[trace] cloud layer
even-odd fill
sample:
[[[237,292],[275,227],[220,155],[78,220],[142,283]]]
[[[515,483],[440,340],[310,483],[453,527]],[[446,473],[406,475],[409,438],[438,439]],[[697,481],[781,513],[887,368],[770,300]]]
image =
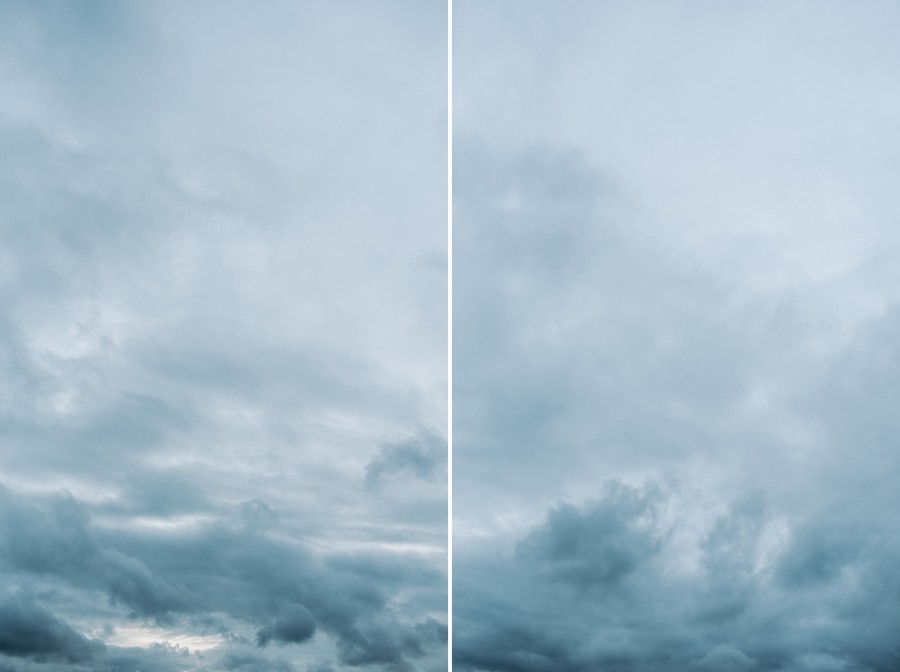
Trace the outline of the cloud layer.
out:
[[[593,3],[498,2],[455,4],[454,295],[454,656],[462,670],[891,670],[897,666],[897,529],[897,419],[891,408],[898,391],[896,256],[900,202],[889,184],[896,176],[900,151],[890,117],[900,101],[891,84],[900,68],[900,52],[886,27],[899,17],[890,3]]]
[[[5,2],[0,9],[0,201],[0,521],[1,628],[0,667],[5,670],[244,670],[441,669],[445,666],[446,590],[446,13],[440,3],[385,0],[334,6],[311,2],[118,3]]]

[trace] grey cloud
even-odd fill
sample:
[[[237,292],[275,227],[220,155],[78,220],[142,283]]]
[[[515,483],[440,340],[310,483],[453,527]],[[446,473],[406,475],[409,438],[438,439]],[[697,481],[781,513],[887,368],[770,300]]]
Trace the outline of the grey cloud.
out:
[[[416,669],[407,659],[420,658],[425,655],[428,649],[446,642],[448,634],[446,626],[431,618],[416,624],[411,631],[401,632],[391,631],[381,626],[368,627],[358,632],[352,637],[340,641],[338,645],[341,661],[353,666],[383,663],[393,665],[400,669]],[[443,661],[434,661],[435,669]]]
[[[713,3],[461,2],[455,4],[454,183],[454,640],[460,669],[501,670],[837,669],[890,670],[898,667],[895,637],[897,583],[888,567],[897,560],[896,446],[897,308],[898,199],[882,176],[896,174],[897,142],[886,115],[900,52],[885,27],[898,19],[896,6],[878,2],[863,7],[798,0],[735,5]],[[655,482],[656,495],[616,499],[601,484],[611,479],[634,493]]]
[[[165,644],[156,643],[146,647],[123,648],[115,647],[108,647],[108,654],[100,663],[102,669],[107,669],[113,672],[125,672],[137,670],[152,672],[168,672],[181,671],[190,668],[192,657],[187,649]]]
[[[264,502],[258,499],[254,499],[247,502],[242,502],[240,506],[240,517],[242,522],[251,530],[265,530],[277,525],[279,520],[277,512]]]
[[[292,608],[276,621],[257,632],[256,639],[258,646],[262,647],[274,640],[286,643],[295,643],[300,644],[311,638],[315,634],[316,622],[308,609],[301,605]]]
[[[537,562],[549,577],[568,581],[581,589],[616,584],[636,569],[638,564],[654,554],[660,542],[657,538],[655,507],[660,496],[657,492],[640,492],[623,484],[612,482],[604,498],[582,509],[569,505],[563,505],[551,511],[543,525],[530,533],[519,545],[518,552],[523,557]]]
[[[441,482],[446,431],[446,115],[446,11],[437,2],[352,2],[340,9],[315,2],[270,2],[261,11],[239,1],[126,5],[104,0],[84,7],[54,1],[0,3],[0,200],[0,470],[7,488],[0,492],[0,580],[73,629],[106,641],[106,653],[91,662],[27,661],[33,672],[108,670],[303,669],[311,661],[340,670],[359,664],[438,670],[447,650],[426,625],[446,611],[446,494]],[[367,465],[386,458],[375,480],[392,487],[361,487]],[[409,437],[412,453],[390,455],[381,448]]]
[[[55,576],[74,583],[105,590],[112,601],[122,604],[137,614],[164,619],[172,612],[185,609],[184,599],[175,588],[158,579],[142,561],[122,554],[113,548],[103,548],[95,540],[89,529],[89,516],[85,507],[70,496],[60,496],[41,503],[20,502],[6,490],[0,492],[5,534],[1,557],[4,564],[15,570]]]
[[[377,457],[366,466],[365,478],[367,486],[372,487],[379,485],[386,479],[400,477],[429,479],[443,472],[442,468],[446,462],[446,442],[434,433],[423,433],[415,437],[382,446]]]
[[[74,663],[85,663],[101,656],[105,648],[101,641],[89,639],[77,632],[68,624],[58,619],[51,613],[29,600],[6,596],[0,604],[0,652],[8,656],[29,658],[39,662],[50,661],[60,661]]]
[[[701,658],[691,663],[691,669],[727,672],[748,672],[757,668],[756,662],[737,649],[726,644],[719,644]]]
[[[302,644],[310,640],[319,628],[335,638],[342,661],[352,666],[373,663],[405,664],[406,658],[419,659],[446,646],[446,632],[431,618],[412,623],[390,606],[391,597],[401,590],[428,590],[441,580],[441,574],[419,562],[360,554],[319,562],[301,547],[270,538],[263,529],[216,524],[185,534],[147,534],[93,530],[82,505],[67,495],[36,503],[22,501],[6,490],[3,511],[8,543],[0,557],[2,565],[30,576],[50,575],[73,587],[105,593],[111,603],[124,605],[134,618],[172,625],[186,625],[191,615],[224,613],[241,622],[257,625],[256,642],[261,648],[269,644]]]
[[[325,664],[321,665],[317,664],[313,664],[308,667],[307,672],[333,672],[333,668],[329,665]]]
[[[793,530],[788,547],[780,563],[779,570],[781,578],[786,584],[812,587],[835,580],[845,568],[849,568],[853,566],[861,554],[867,551],[866,545],[868,540],[861,536],[855,528],[848,528],[841,524],[840,517],[836,515],[831,520],[816,520],[805,525],[799,525]]]
[[[100,557],[103,575],[111,600],[126,606],[136,614],[153,617],[163,620],[167,619],[171,613],[183,611],[187,609],[185,592],[156,578],[146,564],[139,559],[127,556],[114,549],[104,549]]]
[[[460,604],[454,624],[455,660],[463,670],[564,671],[602,667],[625,670],[687,669],[774,670],[802,669],[812,661],[840,660],[846,669],[891,670],[900,654],[889,632],[898,608],[895,589],[886,565],[900,557],[896,545],[844,558],[847,574],[822,574],[819,565],[796,567],[797,544],[806,544],[809,523],[797,522],[788,532],[794,540],[783,546],[766,547],[774,515],[757,494],[740,498],[707,523],[707,530],[694,538],[699,561],[692,569],[681,566],[686,548],[678,542],[695,510],[683,510],[684,518],[667,518],[666,507],[683,507],[686,488],[650,484],[642,491],[612,482],[602,497],[579,506],[567,505],[551,510],[545,522],[522,539],[516,553],[462,555],[454,581],[455,601]],[[803,582],[785,583],[784,568],[809,575]],[[811,612],[819,615],[814,620],[801,616]],[[859,629],[862,622],[868,623],[865,636]],[[859,540],[871,546],[876,539]]]
[[[332,568],[349,576],[358,576],[361,580],[377,582],[382,585],[394,585],[399,586],[406,582],[426,584],[430,581],[439,581],[439,574],[435,569],[424,564],[416,558],[397,557],[397,554],[357,553],[353,554],[335,554],[328,558],[327,565]]]
[[[274,672],[293,672],[296,668],[286,661],[274,661],[270,658],[266,658],[252,653],[242,653],[238,654],[229,654],[224,657],[222,661],[223,667],[227,670],[244,670],[248,672],[264,672],[271,670]]]

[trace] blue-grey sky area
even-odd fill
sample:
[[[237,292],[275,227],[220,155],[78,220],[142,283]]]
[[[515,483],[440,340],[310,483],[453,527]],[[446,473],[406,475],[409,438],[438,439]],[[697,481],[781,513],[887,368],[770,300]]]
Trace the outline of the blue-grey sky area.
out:
[[[0,12],[0,668],[4,672],[377,671],[446,670],[446,220],[447,28],[445,3],[432,0],[108,2],[2,0]]]
[[[900,40],[900,3],[873,0],[651,1],[457,0],[454,4],[454,658],[460,672],[690,671],[883,672],[900,669],[900,325]]]

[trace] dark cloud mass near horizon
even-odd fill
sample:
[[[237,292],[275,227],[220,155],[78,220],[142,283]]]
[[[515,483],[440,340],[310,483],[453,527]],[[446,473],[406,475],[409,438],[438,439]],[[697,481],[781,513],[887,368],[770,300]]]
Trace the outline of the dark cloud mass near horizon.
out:
[[[1,672],[189,672],[196,671],[337,672],[355,669],[394,671],[446,669],[446,8],[441,2],[402,0],[359,2],[90,2],[0,1],[0,643]]]
[[[900,175],[900,43],[896,39],[900,5],[883,1],[636,2],[460,0],[454,3],[454,669],[504,672],[661,671],[889,672],[900,668],[900,414],[900,196],[895,186]]]

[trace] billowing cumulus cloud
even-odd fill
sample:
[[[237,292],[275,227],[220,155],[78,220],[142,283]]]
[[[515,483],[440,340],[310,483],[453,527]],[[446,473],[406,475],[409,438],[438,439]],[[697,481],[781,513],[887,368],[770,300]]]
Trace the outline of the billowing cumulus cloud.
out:
[[[810,530],[801,520],[788,530],[777,521],[777,514],[757,498],[735,502],[698,526],[705,513],[681,485],[649,484],[642,490],[614,481],[602,489],[601,499],[554,509],[507,554],[494,549],[468,549],[460,555],[456,577],[458,605],[454,631],[455,655],[460,669],[519,670],[581,670],[597,666],[628,670],[686,669],[695,670],[893,669],[900,658],[894,635],[900,607],[894,567],[900,551],[896,541],[862,534],[851,555],[831,545],[831,529]]]
[[[0,329],[0,669],[20,672],[254,670],[443,669],[446,664],[446,78],[446,8],[439,2],[273,2],[261,7],[249,2],[12,2],[0,4]]]
[[[454,656],[459,669],[526,672],[593,670],[845,670],[887,672],[900,664],[896,633],[900,604],[896,478],[900,357],[896,342],[900,201],[891,185],[900,169],[893,115],[900,50],[887,27],[900,18],[892,3],[790,2],[727,3],[463,2],[455,3],[454,298]]]

